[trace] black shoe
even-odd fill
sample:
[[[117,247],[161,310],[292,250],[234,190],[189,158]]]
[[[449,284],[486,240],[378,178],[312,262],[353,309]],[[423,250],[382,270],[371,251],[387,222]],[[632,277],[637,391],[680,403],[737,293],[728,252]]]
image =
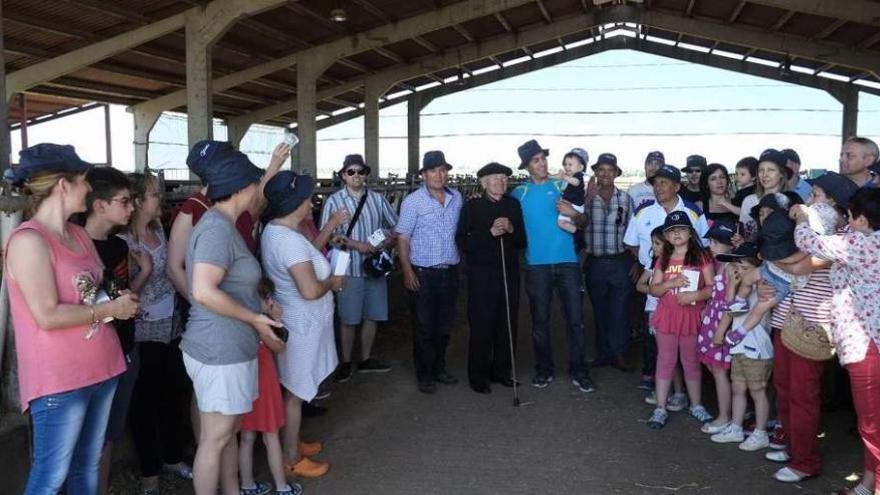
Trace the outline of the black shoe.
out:
[[[447,385],[455,385],[460,381],[446,370],[443,370],[437,374],[436,381],[442,384]]]
[[[612,365],[613,362],[611,358],[598,358],[591,363],[590,364],[591,367],[596,368],[606,367]]]
[[[317,406],[307,402],[303,402],[301,409],[303,417],[317,417],[322,416],[328,412],[328,408],[320,406]]]
[[[582,392],[587,393],[591,393],[597,391],[595,386],[590,378],[585,376],[580,378],[572,378],[572,384],[576,387]]]
[[[623,356],[618,356],[612,361],[611,366],[623,372],[629,373],[635,370],[630,364],[628,364]]]
[[[436,383],[432,381],[420,381],[418,384],[418,388],[420,392],[427,394],[433,394],[437,391]]]
[[[362,361],[358,365],[358,373],[385,373],[391,371],[391,367],[372,357]]]
[[[505,387],[513,387],[515,381],[511,378],[493,378],[491,383],[496,383],[501,385]],[[519,385],[519,383],[517,380],[516,384]]]
[[[353,374],[353,370],[352,366],[350,362],[340,363],[334,374],[333,380],[337,383],[343,383],[347,382],[351,379]]]
[[[482,394],[487,394],[491,393],[491,389],[489,385],[485,384],[472,384],[470,385],[473,391]]]

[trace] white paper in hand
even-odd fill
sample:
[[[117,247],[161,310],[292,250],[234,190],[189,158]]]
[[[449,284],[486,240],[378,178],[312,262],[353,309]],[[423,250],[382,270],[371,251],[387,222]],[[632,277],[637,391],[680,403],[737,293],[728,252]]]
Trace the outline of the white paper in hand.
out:
[[[368,237],[368,241],[373,247],[377,247],[385,241],[386,237],[384,232],[382,229],[378,229]]]
[[[351,256],[348,251],[339,249],[333,249],[331,252],[331,264],[334,276],[346,276],[350,264]]]
[[[696,292],[698,288],[700,272],[696,270],[683,269],[682,272],[682,276],[686,278],[688,282],[688,285],[680,288],[680,292]]]

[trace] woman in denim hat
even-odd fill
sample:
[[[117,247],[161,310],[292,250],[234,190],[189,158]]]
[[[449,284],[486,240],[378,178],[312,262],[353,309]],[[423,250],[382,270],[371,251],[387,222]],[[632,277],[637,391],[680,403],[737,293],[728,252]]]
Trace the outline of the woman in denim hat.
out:
[[[278,376],[285,391],[286,413],[286,425],[283,441],[286,471],[290,475],[314,478],[324,475],[330,467],[328,463],[312,460],[308,458],[320,452],[322,444],[301,442],[299,436],[301,420],[301,404],[315,399],[320,383],[335,370],[337,362],[333,325],[334,305],[332,292],[342,289],[344,278],[332,275],[330,265],[326,257],[303,235],[302,220],[311,215],[314,181],[309,175],[298,175],[289,171],[282,171],[267,183],[264,194],[268,202],[268,208],[262,219],[266,224],[261,237],[261,250],[264,270],[276,287],[275,296],[283,311],[282,320],[291,334],[289,346],[278,357]]]
[[[90,190],[84,176],[90,165],[79,158],[72,146],[42,143],[21,151],[19,167],[7,170],[6,179],[30,197],[32,216],[11,233],[8,243],[5,274],[8,283],[10,307],[15,334],[22,411],[30,410],[33,427],[33,460],[25,494],[55,494],[66,482],[68,493],[97,493],[99,459],[118,377],[126,367],[117,334],[104,321],[132,318],[137,311],[137,298],[130,294],[102,302],[96,301],[103,274],[103,268],[91,240],[83,228],[68,221],[70,216],[86,210],[86,196]]]
[[[207,196],[214,204],[202,217],[191,233],[186,256],[186,270],[192,305],[181,345],[184,364],[192,381],[199,412],[201,432],[193,467],[195,494],[215,494],[219,480],[225,493],[238,493],[236,433],[241,415],[250,411],[258,392],[257,350],[260,341],[277,352],[285,346],[272,329],[282,325],[262,313],[258,287],[262,274],[261,266],[235,228],[235,219],[252,207],[257,198],[262,171],[252,164],[243,153],[233,151],[220,154],[213,159],[213,166],[206,172]]]

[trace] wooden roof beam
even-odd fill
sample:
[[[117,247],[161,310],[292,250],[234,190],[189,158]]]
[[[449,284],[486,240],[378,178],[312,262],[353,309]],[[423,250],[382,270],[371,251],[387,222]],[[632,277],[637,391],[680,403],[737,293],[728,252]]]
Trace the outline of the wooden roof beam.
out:
[[[415,36],[412,40],[427,50],[431,52],[435,52],[439,51],[438,47],[426,39],[422,36]]]
[[[686,8],[684,16],[685,15],[686,17],[690,17],[693,15],[693,11],[696,3],[696,0],[689,0],[689,2]]]
[[[529,3],[534,0],[464,0],[426,13],[403,19],[392,25],[385,25],[301,51],[278,57],[271,61],[258,64],[246,69],[214,79],[212,86],[215,91],[221,91],[287,68],[296,64],[301,57],[320,57],[330,63],[340,58],[359,53],[441,29],[453,26],[472,19],[493,15],[495,13]],[[159,112],[180,106],[186,102],[186,92],[179,90],[137,106],[137,111],[148,112]],[[289,1],[284,6],[294,11],[303,7]]]
[[[512,32],[513,30],[510,24],[501,12],[497,12],[493,15],[507,32]]]
[[[778,31],[793,17],[796,12],[791,9],[784,14],[774,23],[770,29],[772,31]]]
[[[786,10],[791,10],[829,18],[876,26],[880,26],[880,3],[868,0],[812,0],[808,1],[798,0],[749,0],[750,3],[774,7]]]
[[[381,20],[386,23],[390,24],[396,22],[396,20],[374,5],[370,1],[366,0],[351,0],[351,2],[359,6],[368,12],[375,17]]]
[[[746,4],[746,0],[740,0],[728,18],[728,22],[732,23],[736,21]]]
[[[544,4],[542,0],[536,0],[536,5],[537,5],[544,20],[548,24],[554,22],[549,12]]]
[[[455,24],[451,27],[470,43],[473,43],[475,40],[474,36],[465,28],[459,24]]]
[[[814,38],[819,40],[824,39],[830,36],[849,21],[839,19],[832,22],[825,28],[817,34]]]

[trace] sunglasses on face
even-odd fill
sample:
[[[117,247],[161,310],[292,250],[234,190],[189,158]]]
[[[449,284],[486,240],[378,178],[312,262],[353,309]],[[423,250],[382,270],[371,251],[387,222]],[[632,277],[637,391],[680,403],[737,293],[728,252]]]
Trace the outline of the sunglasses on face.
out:
[[[362,169],[356,169],[358,170],[353,169],[349,169],[345,171],[348,176],[353,176],[356,174],[362,176],[368,175],[367,174],[366,170]]]
[[[698,169],[689,169],[688,171],[687,169],[685,173],[688,174],[700,173],[702,171]]]

